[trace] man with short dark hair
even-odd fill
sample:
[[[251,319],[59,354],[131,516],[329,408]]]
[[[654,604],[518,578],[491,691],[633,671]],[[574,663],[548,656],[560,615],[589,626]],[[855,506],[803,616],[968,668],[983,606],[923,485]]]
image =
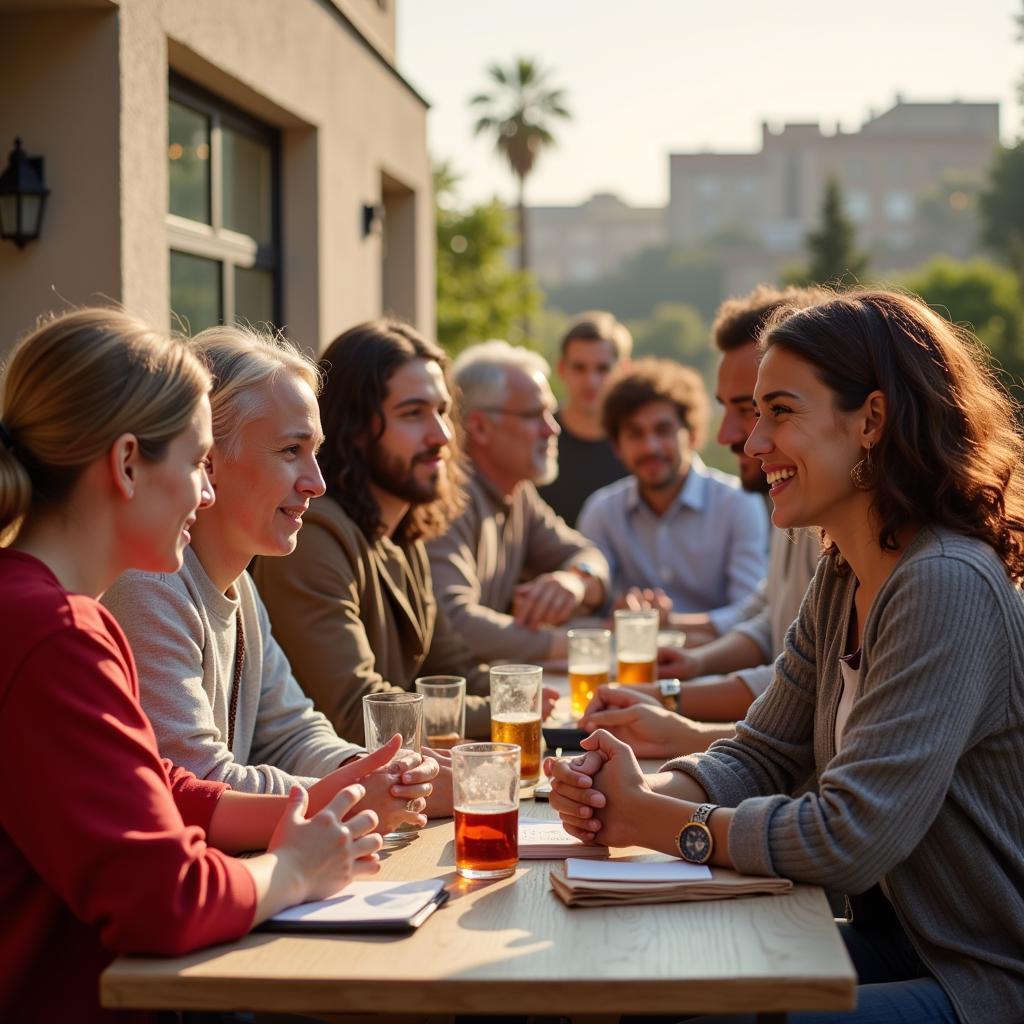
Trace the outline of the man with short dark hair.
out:
[[[399,320],[377,320],[352,328],[333,342],[320,360],[326,381],[319,400],[325,440],[318,456],[327,494],[310,502],[294,554],[284,558],[258,559],[254,573],[278,640],[304,690],[344,735],[363,738],[362,696],[374,692],[412,689],[416,676],[439,673],[464,675],[468,678],[467,734],[489,736],[488,680],[436,602],[424,541],[443,533],[465,500],[457,462],[445,355],[439,347]]]
[[[755,590],[766,568],[768,522],[762,500],[741,490],[737,479],[705,466],[697,453],[708,425],[708,401],[703,383],[697,372],[668,360],[643,359],[615,373],[603,400],[602,414],[606,433],[632,476],[598,490],[585,504],[579,520],[580,530],[602,549],[612,570],[613,593],[621,595],[632,588],[659,588],[667,594],[675,610],[687,612],[709,610],[710,618],[722,632],[736,621],[741,603]]]
[[[608,441],[601,420],[601,393],[607,378],[617,366],[627,363],[632,351],[632,335],[610,312],[590,311],[575,318],[560,343],[560,357],[556,369],[565,389],[565,397],[554,417],[561,429],[558,441],[559,475],[553,482],[538,488],[541,497],[571,526],[575,526],[582,504],[596,490],[625,476],[627,472]]]

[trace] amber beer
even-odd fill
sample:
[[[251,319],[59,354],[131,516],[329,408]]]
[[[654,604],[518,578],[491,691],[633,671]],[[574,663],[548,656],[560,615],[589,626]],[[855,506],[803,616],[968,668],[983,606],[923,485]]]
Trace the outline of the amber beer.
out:
[[[487,878],[510,874],[515,868],[518,861],[518,808],[478,806],[465,810],[456,807],[454,813],[455,829],[456,861],[460,872],[468,877]]]
[[[464,742],[458,732],[453,732],[442,735],[428,735],[426,745],[429,748],[437,750],[449,750],[457,744]]]
[[[531,712],[506,712],[492,715],[491,724],[491,738],[493,742],[515,744],[521,748],[521,781],[531,783],[539,780],[541,760],[541,717]]]
[[[606,666],[596,665],[581,665],[571,668],[569,675],[571,712],[574,718],[578,719],[582,716],[598,687],[609,682],[609,673]]]
[[[656,665],[656,659],[635,660],[628,657],[617,658],[618,674],[618,682],[623,685],[634,685],[655,682],[657,678]]]

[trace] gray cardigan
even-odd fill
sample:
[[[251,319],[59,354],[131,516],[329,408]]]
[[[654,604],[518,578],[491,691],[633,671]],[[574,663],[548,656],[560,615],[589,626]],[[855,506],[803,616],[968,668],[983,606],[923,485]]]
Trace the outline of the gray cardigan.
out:
[[[272,635],[267,613],[247,572],[234,582],[230,597],[213,585],[192,549],[186,547],[184,565],[176,575],[127,571],[102,598],[126,633],[137,662],[141,703],[152,723],[162,756],[206,779],[222,781],[243,792],[286,794],[293,783],[308,785],[364,749],[339,738],[329,721],[312,705],[293,676],[286,657]],[[245,637],[245,654],[232,748],[227,747],[228,710],[235,665],[236,613],[240,609]]]
[[[973,1024],[1007,1024],[1024,1019],[1024,598],[989,546],[943,529],[921,529],[878,593],[863,628],[859,689],[845,728],[841,753],[835,752],[834,723],[841,690],[838,657],[843,652],[855,582],[852,575],[839,576],[831,559],[823,559],[776,665],[776,679],[738,725],[736,737],[665,765],[696,778],[716,803],[737,808],[729,831],[729,847],[738,871],[779,876],[859,894],[880,881],[915,948],[949,996],[961,1020]],[[795,791],[817,769],[820,790],[789,797]]]

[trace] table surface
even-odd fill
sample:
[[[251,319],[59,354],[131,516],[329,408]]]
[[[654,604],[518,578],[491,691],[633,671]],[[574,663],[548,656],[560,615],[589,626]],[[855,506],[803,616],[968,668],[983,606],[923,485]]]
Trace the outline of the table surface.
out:
[[[798,885],[789,895],[652,906],[567,909],[551,891],[548,876],[555,861],[524,861],[510,879],[469,883],[455,875],[453,821],[435,820],[407,847],[383,855],[381,879],[444,878],[452,898],[416,931],[406,935],[302,936],[261,933],[177,959],[119,958],[102,974],[101,1001],[110,1008],[245,1010],[331,1014],[345,1013],[426,1014],[487,1013],[598,1016],[637,1013],[821,1010],[853,1008],[856,979],[822,890]],[[523,800],[523,816],[555,818],[547,803]]]

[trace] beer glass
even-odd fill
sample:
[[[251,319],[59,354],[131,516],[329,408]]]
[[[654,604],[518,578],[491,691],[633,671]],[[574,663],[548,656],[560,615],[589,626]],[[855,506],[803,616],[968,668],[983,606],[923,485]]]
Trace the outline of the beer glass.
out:
[[[521,747],[521,779],[524,784],[531,784],[539,780],[541,757],[542,667],[529,665],[503,665],[490,668],[491,722],[491,740],[497,743],[511,743]]]
[[[514,873],[518,858],[518,814],[520,766],[520,749],[518,745],[505,743],[465,743],[452,747],[452,771],[456,858],[456,868],[459,875],[469,879],[489,879],[505,877]]]
[[[402,742],[396,758],[403,758],[414,752],[421,757],[424,695],[420,693],[390,691],[363,695],[363,708],[365,743],[369,754],[378,749],[396,733],[401,734]],[[411,825],[400,825],[398,831],[383,834],[384,841],[392,843],[406,842],[415,836],[416,828]],[[390,764],[386,769],[391,772]]]
[[[611,652],[611,633],[608,629],[588,628],[567,630],[568,650],[568,663],[571,711],[574,718],[578,720],[583,714],[599,685],[608,683]]]
[[[657,641],[660,617],[657,610],[636,611],[621,609],[614,612],[618,683],[628,685],[656,682],[657,674]]]
[[[462,742],[465,734],[465,705],[466,681],[464,677],[439,675],[418,678],[415,682],[416,691],[423,695],[423,727],[426,734],[426,746],[436,750],[449,750],[456,744]]]

